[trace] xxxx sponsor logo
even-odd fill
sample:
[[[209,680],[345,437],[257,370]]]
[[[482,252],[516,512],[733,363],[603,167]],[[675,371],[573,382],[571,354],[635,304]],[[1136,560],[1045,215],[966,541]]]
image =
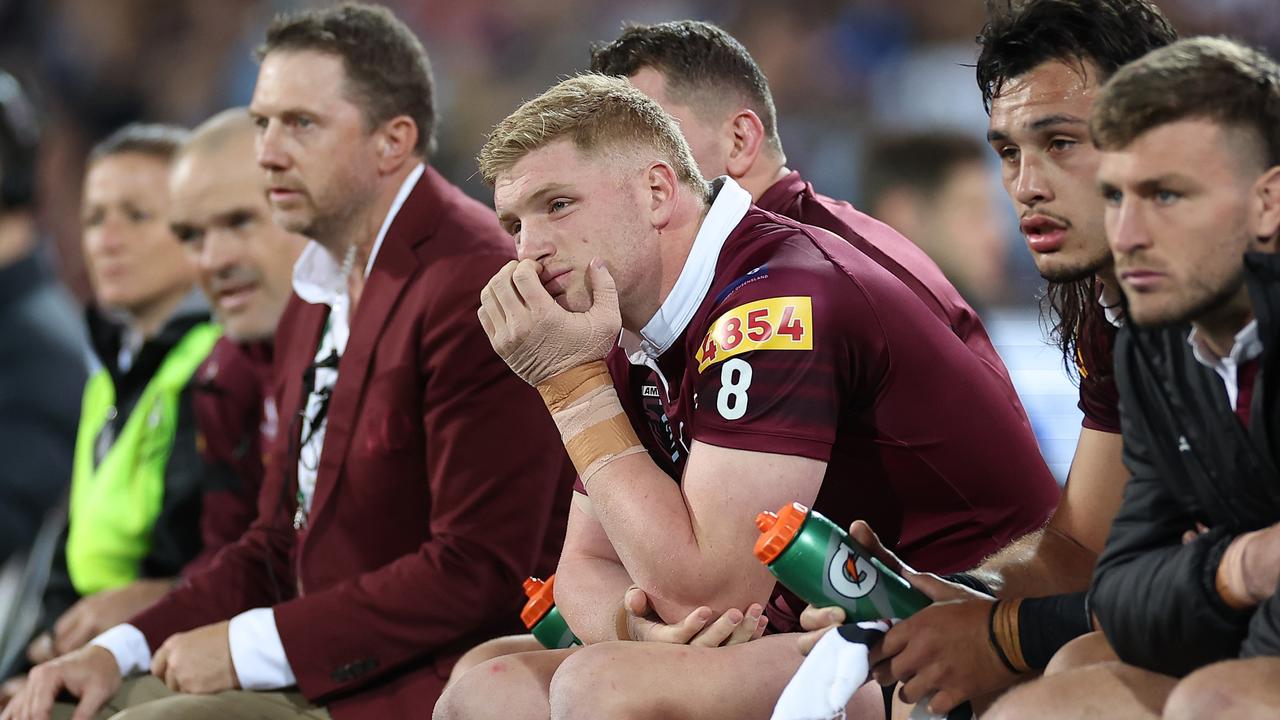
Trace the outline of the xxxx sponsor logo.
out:
[[[695,356],[700,373],[710,366],[738,355],[757,350],[813,350],[812,325],[812,301],[807,295],[770,298],[740,305],[720,315],[707,332]]]

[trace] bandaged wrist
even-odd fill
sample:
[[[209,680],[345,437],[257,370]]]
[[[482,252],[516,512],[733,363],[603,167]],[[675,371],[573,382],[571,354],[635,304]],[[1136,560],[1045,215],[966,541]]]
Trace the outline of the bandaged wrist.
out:
[[[606,365],[602,360],[578,366],[549,378],[536,386],[560,432],[567,452],[585,487],[591,478],[610,462],[644,450],[619,401]]]
[[[1021,648],[1019,628],[1019,610],[1022,600],[997,601],[993,606],[989,618],[989,638],[1001,662],[1012,672],[1019,674],[1030,672],[1031,668],[1027,664]]]
[[[1242,610],[1256,606],[1259,600],[1250,593],[1247,583],[1245,568],[1245,553],[1250,542],[1258,531],[1236,537],[1228,546],[1219,563],[1215,578],[1215,586],[1224,603],[1233,609]]]
[[[628,624],[628,614],[625,606],[618,608],[615,618],[615,633],[619,641],[631,641],[636,640],[630,634]]]

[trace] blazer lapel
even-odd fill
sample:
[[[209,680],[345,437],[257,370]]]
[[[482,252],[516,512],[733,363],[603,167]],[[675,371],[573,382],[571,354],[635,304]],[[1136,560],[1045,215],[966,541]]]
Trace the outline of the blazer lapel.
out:
[[[312,362],[323,331],[328,313],[327,306],[307,304],[295,295],[280,324],[275,341],[274,363],[275,373],[272,390],[279,413],[279,426],[272,447],[273,462],[267,464],[263,498],[274,467],[278,467],[282,485],[279,498],[272,497],[270,506],[264,506],[261,498],[259,504],[259,514],[278,513],[287,523],[294,510],[294,496],[297,491],[297,466],[299,459],[301,426],[306,392],[303,377]]]
[[[442,181],[429,166],[400,209],[379,250],[351,323],[351,332],[338,368],[338,380],[331,399],[311,514],[314,521],[323,510],[344,465],[369,382],[378,340],[391,319],[400,298],[417,272],[421,261],[415,251],[416,246],[428,240],[435,228],[440,200],[437,184]]]
[[[300,429],[299,424],[304,408],[306,390],[303,380],[305,374],[312,363],[324,329],[328,311],[327,306],[307,304],[295,295],[292,300],[298,307],[295,318],[288,321],[290,326],[287,332],[277,336],[274,364],[280,374],[274,380],[278,393],[276,398],[282,422],[278,435],[277,443],[283,442],[284,455],[296,466],[298,460],[297,445]],[[296,471],[290,467],[286,477],[295,478],[291,483],[291,491],[296,489]]]

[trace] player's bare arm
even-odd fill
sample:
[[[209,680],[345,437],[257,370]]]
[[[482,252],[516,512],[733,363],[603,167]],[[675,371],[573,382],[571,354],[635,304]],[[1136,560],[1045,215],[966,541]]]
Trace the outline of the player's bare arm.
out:
[[[577,630],[579,638],[588,644],[618,639],[624,639],[698,645],[710,647],[747,641],[758,637],[763,629],[761,605],[726,609],[718,618],[708,605],[699,606],[681,619],[668,625],[651,608],[652,600],[634,582],[626,571],[594,514],[590,498],[582,494],[575,494],[566,542],[557,573],[557,584],[562,590],[558,604],[570,624]]]
[[[575,492],[570,510],[566,537],[556,575],[557,605],[577,636],[586,644],[617,639],[617,613],[625,592],[634,582],[623,566],[607,536],[595,516],[590,497]]]
[[[1121,435],[1085,428],[1081,433],[1063,494],[1054,514],[1043,531],[1026,536],[985,561],[975,573],[1001,597],[1030,597],[1081,591],[1088,587],[1093,567],[1119,505],[1129,473],[1121,461]]]
[[[596,512],[625,566],[652,600],[660,615],[672,623],[703,604],[717,612],[766,601],[776,581],[750,552],[759,533],[752,519],[763,509],[782,506],[793,501],[813,504],[827,464],[807,458],[724,448],[694,441],[681,487],[674,483],[645,455],[632,456],[607,466],[589,486]]]

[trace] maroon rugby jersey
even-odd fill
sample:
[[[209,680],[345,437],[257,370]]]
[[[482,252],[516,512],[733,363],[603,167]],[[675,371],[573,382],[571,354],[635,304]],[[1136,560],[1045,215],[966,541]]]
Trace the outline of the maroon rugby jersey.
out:
[[[765,191],[756,203],[762,209],[826,230],[843,238],[901,281],[918,297],[977,355],[1003,380],[1008,395],[1020,405],[1006,368],[994,347],[979,317],[929,256],[910,240],[886,224],[858,210],[848,203],[819,194],[798,172],[792,171]]]
[[[239,343],[225,336],[220,338],[195,375],[193,402],[197,431],[197,446],[206,463],[206,490],[202,498],[201,521],[202,551],[184,570],[184,576],[202,569],[223,546],[238,540],[257,515],[258,492],[262,484],[265,452],[276,435],[278,421],[270,385],[272,374],[272,342]]]
[[[1089,429],[1116,434],[1121,433],[1118,389],[1115,384],[1114,361],[1114,346],[1118,329],[1106,316],[1101,306],[1097,306],[1096,312],[1089,312],[1085,316],[1077,346],[1077,367],[1080,379],[1078,408],[1083,412],[1082,426]]]
[[[1058,500],[1058,487],[1042,459],[1024,412],[1007,398],[1000,380],[902,282],[840,238],[751,206],[726,238],[698,238],[680,279],[657,317],[690,318],[666,348],[656,347],[647,327],[645,348],[628,357],[618,348],[609,356],[610,369],[628,415],[655,462],[678,482],[693,440],[725,447],[810,457],[829,463],[815,507],[842,527],[864,518],[905,561],[926,571],[949,572],[968,569],[1013,540],[1043,525]],[[684,276],[700,272],[707,277],[686,284]],[[679,298],[681,287],[703,288]]]

